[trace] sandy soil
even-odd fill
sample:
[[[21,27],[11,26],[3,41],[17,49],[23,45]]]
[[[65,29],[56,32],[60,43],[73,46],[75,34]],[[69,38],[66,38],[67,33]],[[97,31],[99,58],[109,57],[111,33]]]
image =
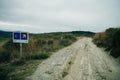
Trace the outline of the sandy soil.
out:
[[[83,38],[81,39],[80,39],[76,42],[70,46],[67,47],[55,53],[48,59],[44,61],[40,64],[35,72],[32,76],[27,77],[27,80],[120,80],[120,64],[116,63],[118,62],[104,51],[104,50],[97,47],[92,43],[92,39],[90,38]]]

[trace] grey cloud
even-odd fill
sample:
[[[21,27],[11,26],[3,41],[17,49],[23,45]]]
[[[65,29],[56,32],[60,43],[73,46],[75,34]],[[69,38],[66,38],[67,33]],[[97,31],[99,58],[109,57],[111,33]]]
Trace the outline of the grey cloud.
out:
[[[59,31],[78,30],[81,28],[81,30],[99,31],[101,31],[108,27],[112,26],[116,26],[115,27],[120,25],[119,20],[120,22],[120,1],[118,0],[0,0],[0,21],[6,22],[23,24],[33,26],[33,28],[26,27],[25,30],[32,32],[44,32]],[[11,30],[12,26],[7,27],[9,26],[4,25],[4,27],[1,27],[0,25],[0,29],[5,29],[6,27]],[[14,26],[13,30],[18,30],[18,29],[17,25],[16,27]],[[22,26],[18,28],[21,30],[23,30]],[[20,26],[19,24],[18,26]]]

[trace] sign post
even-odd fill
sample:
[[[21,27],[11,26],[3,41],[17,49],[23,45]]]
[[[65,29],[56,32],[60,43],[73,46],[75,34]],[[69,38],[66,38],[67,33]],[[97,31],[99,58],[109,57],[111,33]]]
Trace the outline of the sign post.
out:
[[[24,32],[13,32],[13,43],[19,43],[20,45],[20,59],[21,59],[23,55],[22,52],[22,43],[28,43],[29,35],[28,33]]]
[[[20,43],[20,60],[22,57],[22,43]]]

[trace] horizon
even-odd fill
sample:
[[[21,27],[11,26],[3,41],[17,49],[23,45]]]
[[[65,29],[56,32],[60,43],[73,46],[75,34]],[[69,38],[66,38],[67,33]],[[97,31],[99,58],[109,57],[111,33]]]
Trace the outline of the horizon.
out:
[[[56,33],[63,32],[61,33],[68,32],[73,32],[76,30],[72,31],[59,31],[49,32],[37,33],[27,32],[31,34],[38,34],[51,33]],[[0,31],[4,32],[8,32],[12,33],[15,32],[26,32],[28,31],[14,31],[4,30],[0,30]],[[96,33],[100,33],[98,32],[86,31],[80,31],[81,32],[87,32]],[[78,30],[75,31],[79,31],[79,30]]]

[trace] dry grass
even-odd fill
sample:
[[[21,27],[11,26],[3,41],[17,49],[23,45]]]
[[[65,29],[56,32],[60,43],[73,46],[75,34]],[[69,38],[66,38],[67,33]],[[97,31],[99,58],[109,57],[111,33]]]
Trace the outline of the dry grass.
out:
[[[62,48],[71,44],[76,41],[76,39],[74,35],[68,34],[62,34],[61,36],[61,33],[56,33],[52,34],[44,34],[34,35],[30,36],[29,43],[27,44],[23,44],[23,60],[25,61],[20,61],[19,58],[19,44],[15,43],[12,42],[12,39],[11,39],[7,42],[2,41],[5,43],[1,46],[1,49],[3,49],[3,52],[0,50],[1,57],[4,59],[2,63],[0,63],[0,79],[3,80],[25,80],[25,76],[26,77],[33,73],[37,67],[37,65],[41,63],[42,60],[47,58],[54,52]],[[5,55],[4,57],[3,53],[9,53],[9,55]],[[9,58],[9,59],[7,58],[8,56]],[[60,38],[63,37],[62,39]],[[3,58],[6,57],[5,59]]]

